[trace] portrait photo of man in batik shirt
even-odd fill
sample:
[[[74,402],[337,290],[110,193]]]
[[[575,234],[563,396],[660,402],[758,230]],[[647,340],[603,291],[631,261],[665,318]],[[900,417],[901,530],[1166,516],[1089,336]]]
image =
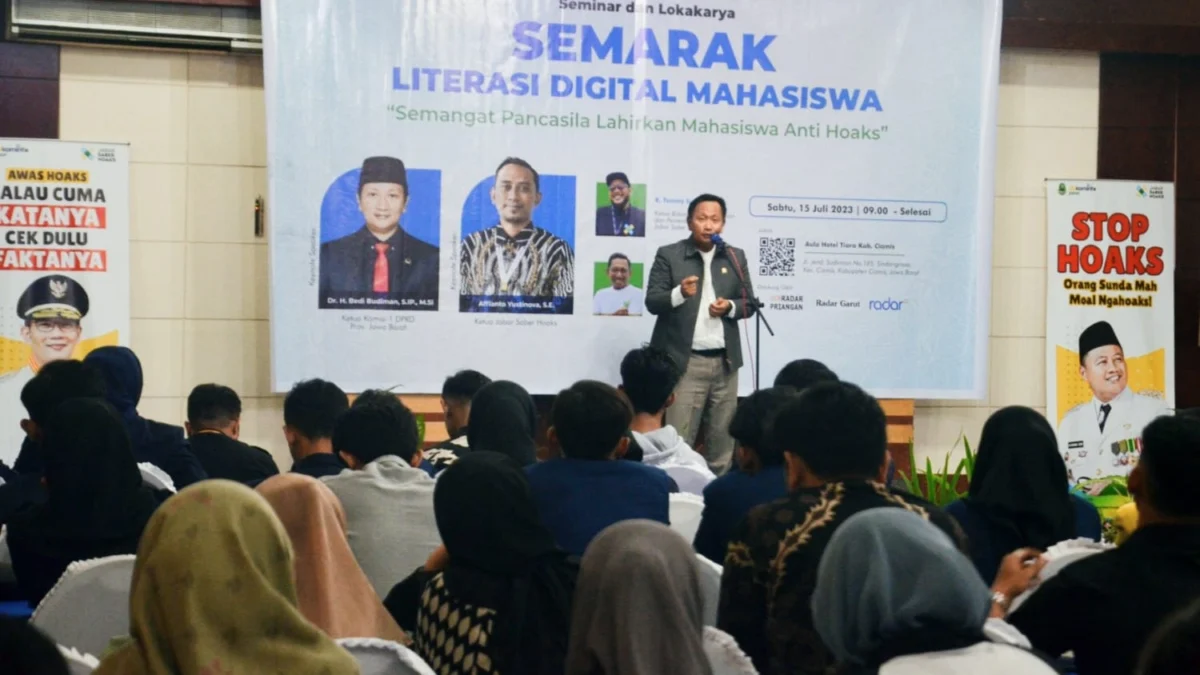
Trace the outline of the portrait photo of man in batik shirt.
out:
[[[574,254],[568,242],[533,223],[533,212],[542,199],[538,173],[527,161],[510,157],[499,164],[489,196],[499,215],[499,221],[496,225],[470,234],[463,239],[460,258],[460,310],[472,312],[510,312],[570,314],[573,309],[574,279]]]

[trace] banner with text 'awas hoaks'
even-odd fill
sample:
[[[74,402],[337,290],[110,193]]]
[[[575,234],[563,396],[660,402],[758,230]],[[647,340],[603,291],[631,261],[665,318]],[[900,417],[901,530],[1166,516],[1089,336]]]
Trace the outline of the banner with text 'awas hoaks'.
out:
[[[1142,430],[1153,418],[1168,413],[1174,405],[1174,273],[1175,259],[1174,185],[1168,183],[1047,179],[1048,274],[1047,293],[1047,416],[1056,427],[1059,445],[1072,483],[1127,474],[1140,455]]]
[[[0,372],[0,459],[11,465],[24,437],[19,421],[27,415],[20,402],[20,391],[45,363],[81,357],[99,346],[127,344],[130,318],[129,253],[129,148],[128,144],[16,139],[0,139]]]

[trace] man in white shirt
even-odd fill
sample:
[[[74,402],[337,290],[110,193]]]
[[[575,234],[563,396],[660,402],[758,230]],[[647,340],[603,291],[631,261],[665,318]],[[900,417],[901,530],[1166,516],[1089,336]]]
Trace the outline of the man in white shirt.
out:
[[[644,306],[642,290],[629,284],[632,265],[628,257],[621,253],[613,253],[608,260],[607,273],[612,286],[596,291],[593,302],[593,314],[598,315],[627,316],[642,315]]]
[[[657,318],[650,344],[668,351],[685,372],[675,392],[677,402],[666,410],[666,422],[678,429],[686,442],[694,447],[699,430],[703,427],[703,453],[711,469],[719,475],[730,465],[734,443],[727,430],[737,404],[737,372],[742,364],[742,351],[736,320],[753,315],[754,306],[748,301],[753,295],[744,251],[730,246],[718,246],[713,238],[723,231],[726,213],[726,202],[716,195],[702,194],[691,201],[688,208],[689,238],[658,249],[647,283],[645,306]]]
[[[1168,413],[1167,404],[1161,399],[1133,392],[1128,386],[1127,367],[1122,348],[1111,325],[1104,320],[1093,324],[1082,332],[1079,339],[1080,374],[1094,394],[1093,399],[1072,409],[1063,418],[1058,431],[1060,450],[1064,455],[1071,482],[1117,475],[1128,475],[1140,456],[1142,431],[1154,418]]]
[[[332,440],[335,451],[350,468],[340,474],[322,479],[339,499],[345,511],[349,544],[360,566],[381,598],[427,559],[441,544],[433,509],[434,480],[420,466],[422,457],[416,420],[412,413],[392,395],[385,392],[364,392],[351,408],[338,418]]]

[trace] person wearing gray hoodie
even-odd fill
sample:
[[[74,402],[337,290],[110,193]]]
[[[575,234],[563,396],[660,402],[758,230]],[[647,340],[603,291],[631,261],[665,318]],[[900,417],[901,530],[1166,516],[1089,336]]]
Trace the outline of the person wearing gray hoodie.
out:
[[[631,429],[634,439],[643,452],[642,463],[662,469],[676,482],[681,492],[702,495],[705,486],[715,478],[703,456],[688,445],[681,435],[673,426],[664,423],[665,410],[674,402],[674,392],[683,372],[665,350],[648,345],[629,352],[622,361],[620,369],[622,383],[620,388],[633,407],[634,413]]]

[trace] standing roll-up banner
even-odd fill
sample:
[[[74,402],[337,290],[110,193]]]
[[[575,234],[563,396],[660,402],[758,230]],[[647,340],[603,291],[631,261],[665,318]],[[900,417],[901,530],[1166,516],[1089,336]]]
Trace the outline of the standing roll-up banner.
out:
[[[27,415],[19,400],[22,388],[48,362],[81,358],[97,347],[127,343],[130,323],[129,248],[129,147],[125,144],[0,138],[0,237],[4,238],[0,247],[0,460],[12,465],[24,437],[19,421]]]
[[[747,271],[725,266],[712,274],[747,275],[777,336],[763,336],[760,364],[764,383],[794,358],[815,358],[881,397],[982,398],[986,388],[1000,0],[704,0],[696,2],[553,0],[379,0],[369,3],[320,0],[263,0],[263,20],[271,226],[271,348],[273,389],[281,391],[311,376],[333,380],[349,391],[388,386],[404,392],[437,392],[447,374],[468,367],[548,395],[584,377],[613,382],[624,353],[649,341],[655,320],[644,298],[658,248],[688,237],[688,202],[702,193],[715,193],[727,203],[724,239],[747,254]],[[753,356],[753,319],[742,330],[743,353]],[[739,378],[746,394],[754,379]]]
[[[1119,487],[1140,455],[1142,432],[1147,423],[1174,408],[1174,316],[1175,212],[1174,185],[1167,183],[1106,180],[1047,179],[1048,274],[1047,293],[1047,416],[1056,427],[1059,445],[1072,483],[1090,482],[1094,493]]]

